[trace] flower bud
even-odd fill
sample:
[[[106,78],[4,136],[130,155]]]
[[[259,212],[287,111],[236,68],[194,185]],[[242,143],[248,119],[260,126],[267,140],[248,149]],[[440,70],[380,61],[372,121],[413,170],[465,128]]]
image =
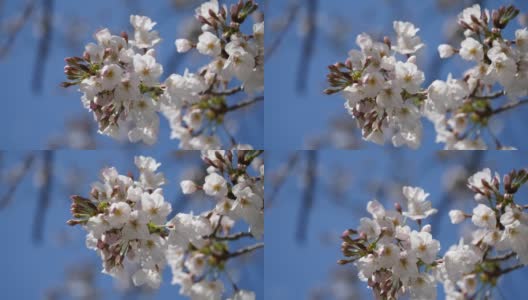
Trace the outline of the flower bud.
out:
[[[192,44],[189,40],[185,39],[178,39],[175,41],[175,45],[178,53],[184,53],[188,51],[192,48]]]
[[[512,179],[510,175],[511,174],[505,174],[503,177],[504,186],[506,191],[508,192],[512,192]]]
[[[402,214],[402,207],[400,203],[398,202],[397,202],[393,205],[395,206],[395,210],[399,213]]]
[[[430,233],[432,229],[430,224],[428,224],[424,226],[421,230],[421,232],[426,232]]]
[[[367,240],[367,236],[365,232],[361,232],[359,236],[360,239],[363,240]]]
[[[196,184],[192,181],[188,180],[185,180],[180,183],[180,184],[183,194],[191,194],[195,192],[196,192],[197,188]]]
[[[438,46],[438,51],[441,58],[446,58],[450,57],[455,53],[455,49],[451,46],[447,44],[442,44]]]
[[[465,215],[463,211],[459,210],[452,210],[449,212],[449,216],[452,224],[458,224],[464,221],[465,219]]]
[[[343,259],[339,260],[336,262],[341,265],[344,265],[349,263],[353,261],[350,260]]]
[[[391,47],[391,41],[389,37],[387,36],[385,36],[383,40],[383,42],[387,45],[390,50]]]

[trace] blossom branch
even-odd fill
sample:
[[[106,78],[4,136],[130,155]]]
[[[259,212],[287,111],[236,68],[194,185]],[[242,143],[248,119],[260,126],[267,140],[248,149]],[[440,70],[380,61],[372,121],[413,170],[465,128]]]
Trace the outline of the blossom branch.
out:
[[[439,45],[438,50],[440,58],[447,58],[456,54],[465,60],[476,63],[473,68],[464,73],[464,77],[459,79],[448,76],[447,80],[434,80],[425,90],[421,86],[425,79],[424,73],[418,69],[416,55],[425,45],[417,34],[419,30],[411,22],[395,21],[393,27],[396,34],[396,43],[386,36],[382,41],[376,41],[366,34],[359,34],[356,40],[360,50],[352,49],[346,62],[338,62],[329,66],[330,73],[327,75],[329,87],[323,92],[330,95],[341,91],[346,100],[345,107],[349,113],[357,122],[362,131],[363,139],[379,144],[384,144],[389,138],[395,147],[406,146],[417,149],[421,144],[422,130],[421,118],[425,117],[434,124],[437,135],[437,142],[445,143],[444,150],[483,150],[488,149],[479,129],[487,125],[491,116],[517,107],[527,102],[513,103],[494,109],[489,101],[506,95],[527,94],[526,82],[523,69],[519,67],[522,61],[521,56],[528,51],[528,29],[517,29],[513,39],[506,39],[503,31],[511,20],[519,14],[519,10],[512,5],[501,7],[491,12],[481,8],[478,3],[463,10],[458,17],[458,23],[465,32],[465,39],[456,47],[446,44]],[[503,86],[500,90],[486,95],[477,96],[496,84]],[[514,148],[500,145],[498,138],[493,137],[498,149],[509,149]],[[396,54],[407,56],[407,61],[400,61]],[[427,90],[427,94],[420,95],[415,92]],[[382,62],[381,57],[390,59]]]
[[[146,16],[130,15],[130,22],[134,29],[133,36],[125,32],[120,35],[113,35],[107,27],[97,32],[95,36],[97,43],[89,43],[81,56],[67,58],[64,70],[68,81],[62,83],[63,87],[83,84],[86,88],[81,90],[85,97],[88,110],[93,113],[99,127],[99,133],[116,138],[118,133],[127,127],[129,142],[157,143],[159,129],[159,115],[163,116],[170,120],[171,137],[180,140],[179,147],[189,150],[222,149],[223,140],[216,129],[224,124],[226,112],[244,107],[262,99],[240,103],[231,107],[227,105],[226,97],[243,91],[249,95],[264,91],[264,69],[262,57],[264,53],[264,22],[248,17],[257,12],[259,5],[252,0],[242,0],[228,7],[212,0],[205,2],[196,9],[195,17],[202,26],[197,42],[184,38],[175,40],[177,53],[184,53],[194,48],[201,54],[210,57],[211,61],[194,73],[188,70],[183,74],[170,74],[164,82],[159,82],[164,68],[156,61],[154,48],[161,42],[160,33],[152,28],[157,24]],[[253,20],[253,26],[241,26],[248,20]],[[49,4],[53,0],[42,0]],[[162,99],[165,105],[158,105]],[[229,135],[232,143],[236,140]],[[244,32],[249,27],[252,32]],[[235,88],[226,89],[229,85]]]
[[[200,190],[218,202],[212,209],[199,214],[178,212],[170,221],[166,220],[172,209],[171,205],[164,200],[162,186],[166,181],[163,173],[156,172],[159,165],[153,158],[140,156],[135,158],[134,163],[141,173],[136,177],[131,174],[127,176],[119,174],[114,167],[104,168],[101,173],[101,181],[93,185],[89,197],[72,196],[71,214],[73,218],[66,223],[70,225],[82,225],[88,231],[87,246],[93,250],[97,250],[102,259],[105,272],[112,275],[126,268],[125,263],[137,264],[140,268],[135,268],[131,278],[135,286],[147,285],[155,289],[159,288],[162,280],[160,275],[166,266],[170,266],[173,272],[173,284],[186,285],[187,281],[181,281],[182,276],[193,279],[189,282],[201,290],[204,298],[220,297],[223,292],[223,281],[215,277],[211,279],[208,274],[224,267],[226,260],[252,252],[264,246],[262,242],[242,248],[230,253],[230,242],[247,237],[262,238],[264,230],[263,198],[264,190],[264,164],[259,165],[259,176],[250,175],[247,170],[253,159],[263,153],[262,150],[202,151],[201,158],[208,166],[204,184],[199,185],[189,180],[183,180],[180,184],[183,194],[190,194]],[[249,232],[228,233],[238,220],[244,220],[249,226]],[[127,253],[145,252],[137,261],[131,261]],[[251,296],[254,292],[237,289],[235,293]],[[195,297],[186,291],[181,290],[182,295]],[[105,192],[108,188],[113,189],[112,196]],[[217,236],[222,229],[225,233],[221,236]],[[148,256],[149,261],[148,266],[144,263]]]
[[[363,275],[363,280],[379,295],[397,295],[396,299],[409,291],[411,298],[436,298],[437,280],[443,283],[447,298],[455,298],[463,296],[468,299],[474,299],[480,292],[479,287],[483,290],[489,290],[497,285],[499,278],[503,275],[524,267],[528,261],[526,246],[528,227],[525,222],[528,218],[521,205],[515,204],[514,195],[520,186],[528,182],[528,170],[513,170],[500,179],[498,174],[487,168],[474,174],[468,178],[467,185],[475,194],[475,199],[479,202],[470,215],[460,210],[450,210],[449,215],[452,224],[458,224],[470,219],[479,232],[473,235],[472,241],[467,243],[461,239],[459,243],[446,248],[450,249],[439,260],[437,255],[440,249],[440,242],[433,238],[430,224],[421,226],[426,218],[438,212],[426,199],[428,195],[422,188],[405,186],[402,190],[407,202],[406,210],[397,202],[394,211],[387,211],[382,204],[375,200],[368,202],[367,209],[373,218],[361,218],[359,228],[345,230],[341,236],[341,251],[345,257],[337,262],[342,265],[353,263]],[[406,223],[406,218],[419,222],[418,230],[412,229]],[[494,257],[486,257],[491,254],[499,250],[508,252]],[[445,274],[435,279],[434,274],[439,271]],[[509,259],[517,257],[516,262],[510,263]],[[392,223],[394,228],[384,227]],[[504,242],[502,247],[498,242]],[[382,237],[384,242],[379,244]]]

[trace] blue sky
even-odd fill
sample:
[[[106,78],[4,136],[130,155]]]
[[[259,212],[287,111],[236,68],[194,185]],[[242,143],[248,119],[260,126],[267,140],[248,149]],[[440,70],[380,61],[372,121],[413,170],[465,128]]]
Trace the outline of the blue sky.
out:
[[[295,88],[302,44],[301,26],[298,17],[282,40],[281,44],[267,62],[265,76],[266,84],[265,129],[265,142],[268,149],[306,149],[306,141],[315,135],[328,132],[329,128],[328,123],[332,118],[348,116],[343,106],[345,100],[340,95],[326,96],[321,92],[327,87],[326,82],[327,66],[336,62],[345,60],[350,49],[356,48],[355,39],[358,34],[365,32],[380,36],[393,36],[392,20],[401,20],[413,22],[420,30],[419,34],[426,45],[418,59],[418,65],[425,73],[426,79],[425,84],[429,84],[434,79],[446,80],[448,72],[452,72],[455,77],[461,77],[461,73],[470,66],[459,58],[446,60],[437,76],[430,71],[438,55],[436,46],[447,41],[444,35],[445,22],[458,14],[460,10],[439,11],[436,5],[437,1],[414,1],[410,0],[394,1],[382,0],[360,1],[334,0],[336,1],[318,1],[319,24],[312,58],[309,62],[309,71],[306,77],[306,90],[302,93],[298,93]],[[524,107],[515,112],[509,112],[498,118],[504,126],[504,130],[499,136],[503,144],[517,146],[520,150],[527,147],[522,130],[526,125],[523,117],[528,111],[528,107]],[[270,1],[267,12],[266,47],[270,45],[276,38],[272,30],[273,21],[285,20],[290,1]],[[431,123],[424,119],[425,128],[421,150],[426,151],[439,150],[444,147],[440,144],[435,144],[435,136]],[[524,1],[484,1],[490,9],[514,2],[525,13],[528,8],[528,3]],[[333,35],[340,35],[340,42],[336,48],[329,38]],[[363,143],[364,148],[371,149],[380,146]],[[306,16],[305,9],[301,9],[300,17]],[[519,29],[519,24],[515,23],[511,26]],[[337,34],[337,29],[345,33]],[[331,24],[340,24],[337,28]]]
[[[78,1],[55,1],[55,15],[49,58],[46,62],[44,74],[40,74],[43,88],[41,94],[33,94],[31,87],[31,81],[38,42],[35,18],[23,27],[8,55],[0,61],[0,84],[4,91],[4,104],[0,114],[0,149],[47,149],[50,139],[64,134],[66,122],[73,118],[87,118],[92,120],[91,114],[83,108],[76,86],[65,90],[58,86],[65,78],[63,71],[65,57],[82,55],[85,44],[93,41],[93,34],[99,29],[107,27],[116,35],[125,30],[130,32],[129,15],[134,14],[147,15],[159,24],[155,26],[163,40],[157,48],[158,60],[165,68],[162,81],[169,75],[168,62],[175,52],[174,42],[184,30],[185,22],[194,15],[194,4],[187,9],[175,9],[170,6],[171,1],[156,1],[156,6],[147,1],[113,1],[95,0],[81,6]],[[259,103],[243,112],[234,112],[232,118],[238,121],[238,142],[249,143],[259,150],[263,147],[263,104]],[[204,57],[196,53],[187,56],[179,55],[178,59],[183,60],[172,73],[182,73],[186,67],[193,71],[204,63]],[[169,139],[170,133],[167,120],[162,117],[158,144],[154,147],[177,149],[178,141]],[[11,1],[4,1],[0,14],[3,18],[18,16],[27,1]],[[98,147],[116,149],[123,145],[106,136],[96,135]],[[72,46],[66,37],[74,28],[82,29],[74,35],[79,43]],[[139,145],[145,149],[149,146]]]
[[[433,207],[438,207],[445,199],[445,189],[442,184],[446,171],[477,154],[460,152],[428,153],[406,150],[389,152],[381,149],[368,151],[321,151],[318,156],[318,163],[319,176],[316,182],[313,207],[309,216],[306,242],[298,243],[295,238],[301,203],[302,178],[299,171],[303,167],[298,167],[294,169],[271,206],[266,212],[265,222],[267,235],[274,238],[266,240],[265,262],[265,290],[267,299],[306,299],[314,288],[329,285],[331,270],[338,268],[336,261],[341,258],[339,236],[346,228],[357,228],[360,218],[370,216],[366,211],[367,202],[376,198],[389,209],[397,201],[404,201],[400,189],[384,194],[376,192],[376,185],[381,183],[387,186],[404,184],[421,187],[430,194],[429,198],[433,203]],[[480,168],[488,167],[502,175],[513,169],[527,167],[526,153],[514,152],[484,151]],[[457,242],[463,226],[450,224],[447,209],[443,209],[445,215],[433,228],[441,245],[440,255],[446,252],[449,246]],[[504,278],[499,287],[505,299],[516,299],[522,289],[528,275],[528,270],[523,269]],[[276,150],[267,152],[267,175],[266,188],[268,200],[270,195],[272,173],[286,162],[292,152]],[[344,196],[337,199],[332,198],[328,183],[342,179],[335,176],[335,170],[345,170],[351,178],[345,177],[346,188]],[[456,207],[468,211],[474,207],[472,195],[468,193]],[[362,299],[372,298],[362,282],[361,284]],[[526,185],[517,199],[524,199],[528,193]],[[445,155],[452,155],[451,160],[439,159]],[[518,200],[525,205],[525,200]]]
[[[95,266],[97,287],[103,291],[103,299],[124,299],[115,291],[112,278],[100,273],[100,259],[95,252],[86,248],[84,244],[85,231],[80,228],[67,226],[65,222],[70,218],[69,208],[70,202],[69,197],[72,193],[86,195],[89,191],[91,183],[97,181],[100,169],[105,166],[114,166],[122,173],[131,172],[138,174],[133,162],[133,155],[151,155],[163,164],[159,170],[164,172],[168,181],[164,189],[165,200],[173,202],[173,214],[179,211],[198,213],[211,208],[211,202],[200,202],[182,207],[179,182],[190,167],[200,167],[199,151],[178,159],[168,151],[139,151],[135,153],[114,150],[100,151],[58,151],[55,156],[55,173],[50,206],[46,215],[43,243],[36,245],[32,242],[32,229],[38,194],[35,184],[35,166],[19,187],[10,205],[0,212],[0,234],[6,238],[0,249],[0,289],[5,299],[42,299],[46,291],[61,284],[67,275],[64,269],[89,263]],[[248,263],[242,265],[239,275],[232,271],[231,276],[240,278],[239,286],[256,291],[259,300],[263,294],[263,250],[254,253]],[[153,294],[149,299],[186,299],[179,296],[179,286],[169,285],[173,275],[166,268],[165,279],[159,291]],[[26,156],[25,152],[4,152],[2,164],[6,169],[14,167]],[[80,185],[71,192],[66,187],[66,183],[71,180],[73,175],[82,176]],[[231,265],[231,270],[236,269],[242,257]],[[6,189],[4,185],[0,191],[3,196]],[[236,247],[249,245],[245,243]],[[230,288],[226,282],[226,290]]]

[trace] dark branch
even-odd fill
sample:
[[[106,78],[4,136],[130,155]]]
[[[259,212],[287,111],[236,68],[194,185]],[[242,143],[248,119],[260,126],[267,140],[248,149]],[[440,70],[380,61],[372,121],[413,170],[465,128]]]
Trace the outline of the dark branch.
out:
[[[281,174],[280,172],[272,187],[271,195],[270,196],[266,198],[266,206],[269,207],[272,205],[278,194],[281,188],[285,182],[288,177],[288,176],[293,170],[297,163],[299,156],[299,152],[294,152],[289,158],[284,169]]]
[[[30,0],[26,5],[19,19],[15,23],[10,33],[10,34],[6,40],[5,45],[0,48],[0,59],[4,58],[7,54],[12,46],[13,46],[16,38],[18,34],[24,25],[29,19],[34,11],[36,0]]]
[[[8,190],[5,195],[1,198],[0,203],[0,210],[4,209],[10,202],[17,188],[22,180],[28,172],[31,167],[33,164],[35,158],[35,154],[29,154],[24,160],[21,170],[17,173],[12,181]]]
[[[298,222],[296,236],[298,242],[304,242],[306,239],[306,235],[308,224],[309,216],[312,210],[315,191],[317,172],[317,150],[307,150],[305,152],[307,156],[307,161],[306,178],[305,186],[303,192],[302,200]]]
[[[275,35],[277,37],[271,42],[270,46],[266,48],[265,56],[265,60],[269,59],[276,50],[282,41],[287,32],[293,23],[297,15],[300,8],[300,2],[297,2],[290,7],[286,22],[281,31]]]
[[[43,174],[43,180],[42,185],[40,189],[36,212],[35,214],[33,226],[33,242],[37,244],[42,241],[45,218],[46,213],[50,203],[53,181],[53,174],[54,152],[51,150],[46,150],[42,152],[44,165]]]
[[[45,68],[49,55],[49,51],[52,38],[52,34],[53,14],[54,4],[53,0],[43,0],[43,9],[42,30],[43,32],[39,44],[35,60],[33,72],[32,86],[33,92],[37,93],[41,91],[44,79]]]
[[[296,86],[298,92],[303,92],[306,88],[306,83],[308,76],[310,64],[312,57],[314,49],[317,33],[317,16],[318,0],[308,0],[307,7],[308,14],[306,23],[308,29],[306,34],[304,38],[302,50],[299,62],[297,77],[297,82]]]

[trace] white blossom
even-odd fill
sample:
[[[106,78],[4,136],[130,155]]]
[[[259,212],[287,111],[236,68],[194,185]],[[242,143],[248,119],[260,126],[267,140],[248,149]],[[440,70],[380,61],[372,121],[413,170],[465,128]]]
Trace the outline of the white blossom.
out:
[[[407,210],[403,214],[408,217],[414,220],[423,219],[437,212],[437,210],[433,208],[431,202],[425,199],[430,195],[422,189],[418,187],[414,187],[404,186],[403,189],[403,193],[407,200]]]
[[[415,34],[420,30],[413,25],[413,24],[409,22],[396,21],[393,23],[393,27],[397,35],[397,45],[391,47],[397,52],[404,54],[413,54],[425,46],[421,41],[421,39]]]
[[[175,44],[177,51],[177,52],[182,53],[188,52],[192,47],[192,43],[187,39],[176,39]]]
[[[442,58],[448,58],[452,56],[455,52],[452,46],[451,46],[447,44],[442,44],[438,46],[438,48],[439,56]]]
[[[210,32],[204,32],[199,36],[199,40],[197,45],[196,47],[198,51],[202,54],[212,56],[216,56],[220,54],[221,50],[221,43],[218,37]]]
[[[461,44],[461,48],[459,52],[460,55],[463,59],[468,60],[478,61],[482,60],[484,55],[483,51],[483,47],[481,43],[474,39],[474,38],[469,37],[462,41]]]
[[[452,210],[449,212],[449,216],[452,224],[458,224],[464,221],[465,219],[465,215],[463,211],[459,210]]]
[[[473,210],[472,222],[477,226],[482,227],[484,227],[490,229],[494,229],[496,225],[496,219],[495,212],[489,207],[483,204],[478,204]]]
[[[192,181],[188,180],[184,180],[183,182],[182,180],[180,184],[183,194],[190,194],[194,193],[197,189],[197,188],[196,184]]]

